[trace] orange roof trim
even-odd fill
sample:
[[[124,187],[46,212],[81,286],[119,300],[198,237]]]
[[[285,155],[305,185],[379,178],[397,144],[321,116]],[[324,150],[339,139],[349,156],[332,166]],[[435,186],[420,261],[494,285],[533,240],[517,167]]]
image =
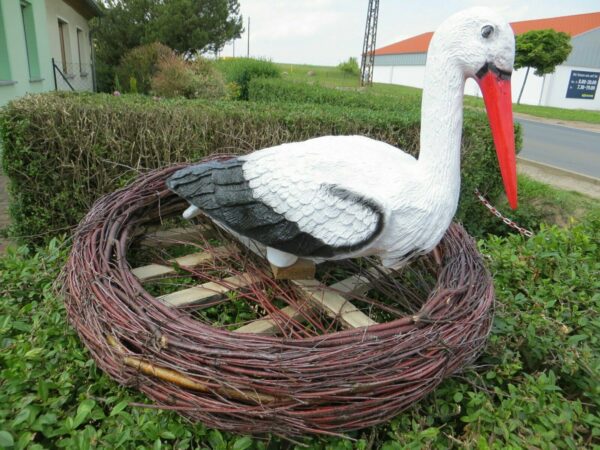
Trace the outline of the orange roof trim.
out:
[[[592,13],[523,21],[510,23],[516,35],[533,30],[547,29],[551,28],[560,32],[565,32],[569,34],[573,37],[591,30],[600,27],[600,12]],[[401,54],[414,53],[426,53],[433,33],[434,32],[428,32],[410,38],[375,50],[375,55]]]

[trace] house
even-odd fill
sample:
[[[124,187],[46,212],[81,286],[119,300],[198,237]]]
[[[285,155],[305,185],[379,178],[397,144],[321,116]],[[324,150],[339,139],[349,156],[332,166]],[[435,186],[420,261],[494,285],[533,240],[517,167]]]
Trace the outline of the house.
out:
[[[564,63],[556,68],[554,73],[542,77],[534,75],[531,70],[520,103],[576,109],[587,109],[600,110],[600,95],[597,91],[600,77],[600,12],[524,21],[510,23],[516,35],[532,30],[551,29],[567,33],[571,36],[572,52]],[[427,32],[393,44],[377,49],[375,53],[374,81],[418,87],[422,87],[427,50],[433,33]],[[517,100],[525,75],[526,67],[512,72],[513,102]],[[480,95],[479,88],[473,80],[468,80],[464,92],[469,95]]]
[[[58,89],[71,90],[94,90],[95,83],[94,78],[93,53],[90,36],[89,19],[101,15],[101,10],[94,0],[0,0],[0,107],[12,99],[30,93],[36,93]]]

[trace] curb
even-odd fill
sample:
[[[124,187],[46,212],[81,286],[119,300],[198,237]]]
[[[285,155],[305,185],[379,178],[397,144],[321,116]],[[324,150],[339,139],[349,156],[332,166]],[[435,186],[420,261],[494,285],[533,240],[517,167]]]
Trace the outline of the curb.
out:
[[[596,185],[600,187],[600,179],[592,176],[573,171],[568,170],[551,165],[520,157],[517,157],[517,162],[526,165],[535,167],[543,170],[549,173],[559,176],[567,177],[575,179]]]
[[[533,178],[558,188],[575,191],[593,198],[600,199],[600,178],[582,174],[577,172],[566,170],[558,167],[519,157],[517,157],[517,164],[518,172],[526,174]]]
[[[600,125],[584,122],[563,120],[559,119],[553,119],[530,115],[522,113],[513,112],[513,114],[515,121],[522,120],[544,124],[557,126],[572,129],[594,133],[600,133]]]

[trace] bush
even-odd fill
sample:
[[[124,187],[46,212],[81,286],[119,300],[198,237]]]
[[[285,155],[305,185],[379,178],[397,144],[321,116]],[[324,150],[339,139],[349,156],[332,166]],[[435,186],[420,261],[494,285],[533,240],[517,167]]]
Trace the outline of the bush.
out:
[[[222,72],[227,83],[233,84],[230,91],[238,94],[234,99],[248,100],[249,96],[249,84],[252,79],[261,78],[276,78],[280,77],[280,70],[275,64],[269,61],[249,58],[231,58],[227,59],[222,59],[217,62],[217,68]]]
[[[386,111],[321,105],[282,103],[277,105],[251,102],[212,102],[197,100],[153,100],[147,97],[129,95],[118,97],[101,94],[50,93],[20,98],[10,103],[0,115],[0,133],[4,141],[3,167],[10,180],[11,203],[10,210],[13,221],[13,236],[32,236],[32,240],[40,242],[54,230],[75,225],[98,197],[126,184],[141,171],[187,160],[192,161],[215,152],[242,153],[286,142],[304,140],[315,136],[361,134],[399,146],[415,156],[418,148],[420,116],[418,110],[412,107],[403,112]],[[483,114],[467,111],[464,122],[463,147],[463,191],[458,216],[469,227],[474,228],[482,214],[487,214],[471,192],[476,187],[497,196],[502,188],[488,125]]]
[[[200,98],[221,98],[225,96],[225,88],[221,74],[212,68],[210,62],[200,58],[193,63],[189,63],[179,56],[173,54],[161,58],[158,64],[157,70],[152,79],[151,85],[153,94],[169,98],[176,97],[184,97],[189,99]]]
[[[354,76],[358,75],[360,72],[360,68],[356,58],[355,57],[351,57],[346,61],[341,63],[337,66],[339,70],[343,72],[344,74]]]
[[[159,61],[165,58],[174,57],[174,52],[168,47],[160,43],[156,42],[154,43],[140,46],[132,49],[124,54],[116,71],[116,78],[122,84],[131,86],[130,81],[133,77],[136,81],[136,88],[139,93],[149,94],[151,87],[151,81],[157,70]],[[115,89],[119,90],[115,85]]]
[[[600,299],[597,276],[600,265],[600,220],[592,219],[567,229],[545,228],[536,237],[526,240],[518,236],[491,239],[480,244],[494,274],[497,297],[497,310],[488,348],[473,367],[466,368],[460,375],[444,381],[435,392],[386,424],[348,434],[354,441],[336,437],[302,438],[305,448],[320,450],[342,450],[380,448],[384,450],[468,448],[486,449],[549,448],[565,449],[592,448],[600,435],[600,359]],[[69,249],[55,240],[35,255],[25,247],[0,257],[0,331],[2,347],[0,354],[0,447],[20,449],[63,448],[196,448],[261,450],[291,447],[289,442],[273,436],[253,438],[208,429],[201,424],[192,424],[175,413],[131,406],[129,402],[146,403],[145,397],[137,391],[120,386],[100,371],[67,322],[64,306],[52,287]]]
[[[259,78],[251,80],[249,87],[249,99],[254,101],[269,102],[279,102],[312,103],[322,105],[333,105],[354,108],[367,108],[380,111],[416,111],[420,109],[420,94],[409,94],[401,97],[393,96],[374,95],[370,92],[342,90],[281,79],[271,79]]]

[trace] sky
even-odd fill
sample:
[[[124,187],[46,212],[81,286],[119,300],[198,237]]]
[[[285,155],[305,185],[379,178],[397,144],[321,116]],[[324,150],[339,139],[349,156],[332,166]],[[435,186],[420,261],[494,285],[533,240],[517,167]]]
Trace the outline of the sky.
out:
[[[250,56],[270,59],[275,62],[301,64],[336,65],[352,56],[358,57],[362,51],[368,0],[239,0],[244,23],[244,34],[235,41],[235,56],[246,56],[248,40],[248,18],[250,18]],[[416,1],[380,0],[378,27],[376,44],[377,48],[435,29],[445,18],[458,11],[473,6],[487,6],[498,10],[509,22],[600,11],[600,0],[422,0]],[[234,46],[228,43],[220,56],[233,56]]]

